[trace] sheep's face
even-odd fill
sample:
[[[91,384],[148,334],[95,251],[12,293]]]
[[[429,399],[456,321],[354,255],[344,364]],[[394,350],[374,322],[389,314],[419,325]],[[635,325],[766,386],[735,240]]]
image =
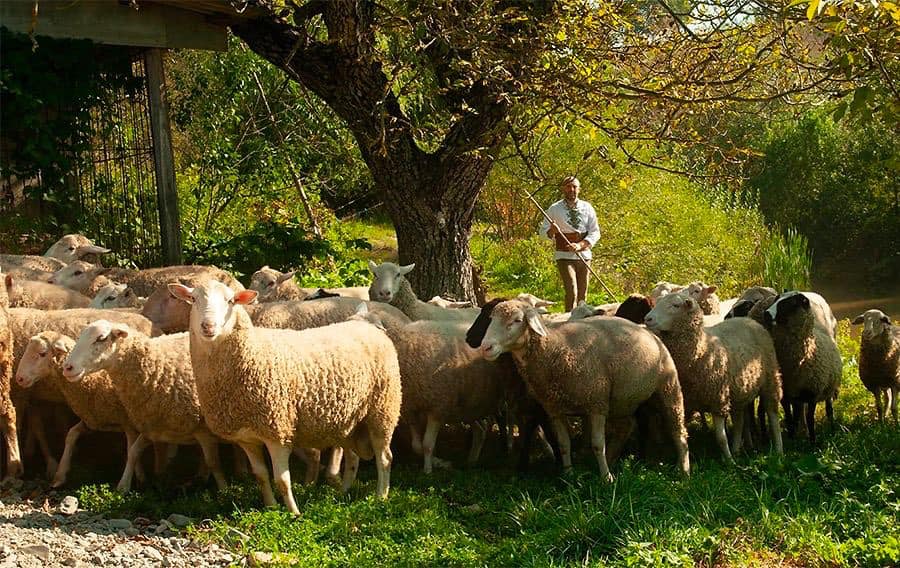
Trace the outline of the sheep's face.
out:
[[[71,338],[52,332],[44,332],[31,338],[23,354],[16,372],[16,381],[22,388],[30,388],[39,380],[47,378],[61,366],[63,361],[75,343]]]
[[[542,299],[529,293],[521,293],[516,296],[516,299],[527,303],[533,307],[538,308],[544,308],[549,307],[555,304],[555,302]]]
[[[657,300],[663,296],[676,292],[682,291],[685,287],[681,285],[677,285],[666,281],[659,281],[651,291],[650,296],[652,299]]]
[[[369,268],[373,275],[373,281],[369,289],[369,296],[371,301],[377,301],[387,303],[391,303],[399,292],[403,276],[414,270],[415,264],[401,266],[391,262],[387,262],[377,265],[373,262],[369,260]]]
[[[63,364],[63,374],[69,381],[78,381],[85,375],[104,368],[109,360],[117,353],[121,343],[131,332],[130,328],[124,324],[110,322],[106,320],[97,320],[84,328],[74,346]]]
[[[764,322],[766,326],[770,328],[776,326],[789,326],[795,324],[795,322],[808,320],[812,322],[812,314],[808,297],[797,291],[790,291],[781,295],[768,307],[764,313]]]
[[[588,304],[582,300],[571,312],[568,321],[575,321],[598,315],[605,315],[605,311],[601,309],[595,308],[595,307]]]
[[[672,331],[677,328],[681,321],[702,318],[702,313],[698,316],[701,309],[697,301],[687,295],[684,291],[667,294],[656,300],[655,306],[650,310],[644,318],[645,325],[655,333]]]
[[[137,305],[138,297],[126,284],[121,284],[111,283],[101,288],[96,295],[90,305],[93,308],[100,308],[104,309],[126,307],[133,307]]]
[[[480,345],[481,354],[489,361],[494,361],[506,352],[513,352],[523,349],[526,345],[531,333],[535,333],[541,336],[547,336],[547,331],[542,322],[539,311],[525,302],[514,300],[497,304],[492,311],[489,324]]]
[[[257,298],[258,292],[254,290],[247,290],[236,293],[224,284],[215,280],[210,280],[194,288],[190,288],[181,284],[169,283],[169,291],[175,297],[192,304],[190,315],[190,333],[203,341],[215,341],[218,337],[229,334],[234,324],[234,306],[250,304]]]
[[[88,238],[82,235],[74,234],[64,236],[52,245],[47,251],[44,256],[55,258],[67,263],[71,263],[84,257],[90,254],[104,254],[111,251],[105,248],[94,245]]]
[[[94,269],[94,266],[82,261],[74,261],[65,267],[55,272],[49,282],[55,284],[77,291],[84,291],[88,289],[96,276],[100,273]]]
[[[702,282],[697,281],[690,284],[688,286],[685,290],[688,296],[699,303],[704,300],[717,291],[717,286],[707,286]]]
[[[862,333],[862,337],[867,340],[872,340],[884,333],[890,333],[892,324],[890,317],[885,314],[881,311],[876,309],[871,309],[856,317],[852,322],[854,325],[862,324],[864,325]]]
[[[251,278],[249,289],[259,292],[259,301],[264,301],[271,296],[275,295],[276,291],[283,283],[291,281],[296,273],[296,271],[283,273],[265,266],[255,273]]]

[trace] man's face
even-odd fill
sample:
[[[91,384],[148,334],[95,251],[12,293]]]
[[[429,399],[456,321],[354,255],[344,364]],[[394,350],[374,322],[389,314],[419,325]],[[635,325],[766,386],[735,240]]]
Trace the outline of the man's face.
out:
[[[562,187],[562,191],[564,196],[567,201],[572,202],[576,201],[578,197],[580,191],[580,187],[573,183],[568,183]]]

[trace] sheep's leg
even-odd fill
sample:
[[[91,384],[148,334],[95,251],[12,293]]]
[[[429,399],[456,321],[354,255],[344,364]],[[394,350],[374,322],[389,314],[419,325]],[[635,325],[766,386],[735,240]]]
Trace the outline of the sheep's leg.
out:
[[[436,441],[441,425],[440,421],[432,416],[428,416],[425,432],[423,439],[424,469],[424,473],[428,474],[432,473],[433,463],[433,455]]]
[[[476,464],[479,458],[486,438],[487,430],[487,424],[486,420],[477,420],[472,425],[472,441],[467,462],[469,466]]]
[[[235,476],[239,477],[251,474],[250,473],[249,466],[249,461],[244,453],[237,444],[231,444],[232,451],[233,471]]]
[[[293,453],[303,461],[306,469],[305,473],[304,484],[310,485],[315,484],[318,478],[319,474],[321,458],[321,450],[314,448],[294,448]]]
[[[829,422],[829,426],[832,430],[835,424],[834,419],[833,398],[829,396],[825,401],[825,406],[826,416]]]
[[[5,479],[10,479],[16,477],[21,476],[23,472],[22,462],[20,456],[15,413],[14,408],[13,411],[3,416],[0,420],[0,426],[3,430],[7,454]]]
[[[744,431],[745,408],[737,408],[732,411],[732,420],[733,424],[732,433],[731,449],[734,456],[738,455],[742,447]]]
[[[117,487],[117,491],[124,493],[130,491],[135,465],[140,458],[144,450],[151,442],[141,433],[135,440],[128,450],[127,460],[125,469]]]
[[[218,439],[210,434],[205,433],[194,436],[201,448],[206,466],[213,476],[219,491],[223,491],[227,485],[220,463],[219,456]]]
[[[53,478],[58,467],[58,462],[53,456],[47,439],[44,421],[38,412],[38,408],[32,408],[28,415],[28,420],[29,430],[33,431],[39,448],[45,460],[46,466],[46,471],[48,478]]]
[[[690,463],[687,428],[685,424],[683,407],[679,397],[665,398],[660,406],[665,424],[671,436],[678,455],[678,465],[683,474],[690,475]],[[677,393],[680,388],[677,384],[677,382],[673,382],[674,388],[668,391]]]
[[[253,473],[256,478],[262,494],[264,505],[268,507],[275,506],[276,503],[269,480],[269,473],[266,465],[261,446],[256,444],[248,443],[241,443],[239,444],[247,456]]]
[[[411,445],[413,450],[416,455],[423,456],[422,438],[417,428],[411,421],[408,425],[410,431]]]
[[[300,514],[292,492],[289,464],[290,456],[293,449],[289,446],[285,446],[273,441],[267,441],[266,444],[272,463],[273,474],[277,486],[286,506],[290,512],[296,515]]]
[[[794,423],[791,403],[782,398],[781,403],[785,416],[785,424],[787,431],[789,437],[793,438],[796,433],[796,427]],[[776,425],[772,425],[773,429]]]
[[[605,432],[606,416],[598,413],[591,413],[589,417],[591,428],[591,446],[599,466],[601,478],[610,482],[614,480],[608,466],[606,454],[606,437]]]
[[[729,448],[726,432],[726,416],[719,414],[713,414],[713,421],[715,429],[715,434],[717,442],[726,460],[733,463],[733,458]]]
[[[555,460],[557,459],[557,453],[548,439],[546,433],[541,425],[538,423],[535,428],[533,436],[537,439],[542,452],[546,455]]]
[[[875,400],[877,419],[880,423],[884,420],[885,409],[882,403],[882,389],[876,388],[873,393]]]
[[[806,421],[807,429],[809,437],[811,443],[815,444],[816,440],[815,427],[815,412],[816,404],[814,401],[806,402]]]
[[[344,450],[344,469],[342,485],[342,492],[346,493],[350,488],[356,479],[359,467],[360,458],[355,452],[346,448]]]
[[[566,421],[564,416],[552,416],[550,420],[558,441],[560,456],[564,472],[568,472],[572,469],[571,450],[571,442]]]
[[[71,463],[77,441],[81,434],[88,430],[83,421],[80,421],[70,429],[66,435],[64,451],[50,487],[56,488],[61,486],[65,483],[68,472],[71,466]]]
[[[128,450],[137,438],[139,434],[137,431],[131,428],[126,428],[124,431],[126,439],[126,457]],[[146,474],[142,462],[144,460],[138,460],[135,466],[134,474],[139,483],[144,483],[146,479]]]
[[[791,403],[791,412],[792,418],[793,432],[795,435],[799,434],[799,427],[801,423],[802,409],[802,403],[796,401]]]
[[[170,461],[174,455],[171,451],[173,446],[165,442],[154,442],[154,476],[161,476]]]
[[[376,468],[378,477],[376,489],[376,495],[383,499],[387,498],[389,490],[392,458],[392,454],[390,448],[390,432],[386,436],[384,432],[379,433],[370,428],[370,439],[375,455]]]
[[[344,451],[342,447],[336,446],[331,449],[329,460],[326,465],[325,473],[326,481],[328,484],[336,487],[340,485],[340,469]]]
[[[898,394],[900,394],[900,390],[897,386],[893,386],[886,390],[886,394],[887,402],[890,406],[892,417],[895,424],[897,424],[898,420]]]

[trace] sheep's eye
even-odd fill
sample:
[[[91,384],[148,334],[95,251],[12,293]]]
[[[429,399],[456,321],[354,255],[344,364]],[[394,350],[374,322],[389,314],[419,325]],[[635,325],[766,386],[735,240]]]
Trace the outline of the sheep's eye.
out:
[[[515,318],[512,323],[515,324],[520,324],[524,321],[523,320],[522,318]]]
[[[881,318],[881,321],[886,324],[890,324],[891,322],[891,321],[888,317],[885,317]]]
[[[109,337],[107,336],[101,336],[97,338],[96,343],[100,343],[106,341],[106,339]]]
[[[275,283],[276,282],[269,282],[267,285],[267,287],[273,287]]]
[[[47,353],[48,352],[40,352],[39,355],[41,357],[46,357]]]
[[[76,276],[83,274],[83,271],[75,271],[74,274]]]
[[[70,246],[68,250],[70,251],[74,251],[75,249],[75,247],[74,246]]]

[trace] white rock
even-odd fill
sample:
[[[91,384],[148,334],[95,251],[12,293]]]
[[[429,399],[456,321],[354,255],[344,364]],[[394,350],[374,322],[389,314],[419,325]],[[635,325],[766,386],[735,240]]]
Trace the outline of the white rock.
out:
[[[61,502],[59,506],[59,512],[65,515],[71,515],[77,512],[78,506],[78,501],[76,497],[69,495],[64,498]]]
[[[144,555],[154,560],[161,562],[164,558],[162,554],[159,550],[152,546],[148,546],[143,549]]]

